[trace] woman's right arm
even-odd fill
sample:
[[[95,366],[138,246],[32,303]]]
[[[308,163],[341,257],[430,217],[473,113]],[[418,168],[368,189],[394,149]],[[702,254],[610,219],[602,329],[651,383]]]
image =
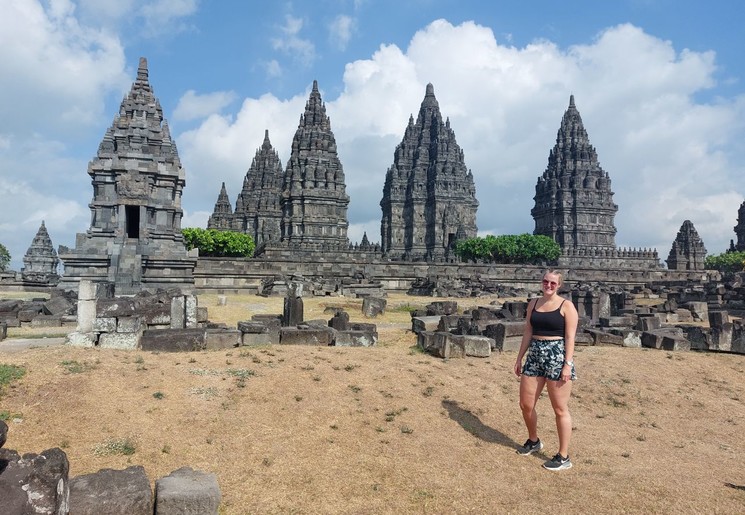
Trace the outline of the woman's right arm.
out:
[[[529,346],[532,336],[532,326],[530,322],[531,314],[537,300],[537,298],[528,304],[525,323],[525,326],[521,343],[514,367],[514,371],[517,376],[521,376],[523,358]]]

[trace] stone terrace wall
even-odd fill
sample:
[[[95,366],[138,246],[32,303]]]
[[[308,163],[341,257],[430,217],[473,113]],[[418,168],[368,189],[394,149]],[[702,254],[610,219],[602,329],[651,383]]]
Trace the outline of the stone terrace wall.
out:
[[[535,289],[544,267],[524,265],[506,265],[459,263],[438,263],[386,261],[377,258],[365,259],[340,254],[335,256],[302,255],[296,254],[294,258],[289,253],[285,256],[274,255],[270,258],[234,259],[212,258],[200,258],[194,272],[195,286],[198,292],[248,291],[254,293],[258,292],[262,282],[273,277],[299,275],[310,279],[321,278],[339,281],[362,280],[381,283],[387,291],[408,291],[415,281],[425,279],[435,281],[471,281],[494,282],[516,288]],[[610,286],[629,287],[640,286],[654,282],[680,283],[693,282],[707,282],[719,275],[708,271],[677,271],[662,269],[580,268],[561,268],[567,283],[581,282],[586,283],[601,282]]]

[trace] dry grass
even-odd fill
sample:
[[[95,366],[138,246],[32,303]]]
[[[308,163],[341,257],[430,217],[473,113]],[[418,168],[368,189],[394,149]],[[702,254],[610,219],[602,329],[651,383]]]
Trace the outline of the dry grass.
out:
[[[517,403],[518,381],[511,372],[515,354],[507,353],[487,359],[442,360],[416,352],[405,304],[422,306],[433,299],[391,297],[387,315],[378,321],[382,344],[374,349],[274,346],[215,352],[163,354],[55,347],[0,356],[0,363],[24,365],[28,373],[3,395],[1,411],[18,420],[10,423],[7,447],[30,453],[60,445],[70,457],[71,476],[141,463],[152,480],[184,465],[217,474],[223,496],[222,513],[527,513],[553,511],[596,513],[742,513],[745,505],[745,430],[745,356],[598,347],[579,348],[576,355],[579,377],[571,404],[575,428],[572,446],[573,470],[560,473],[545,472],[539,465],[554,453],[557,445],[550,404],[545,396],[539,403],[541,436],[548,446],[540,456],[522,457],[513,451],[526,437]],[[217,306],[217,296],[204,296],[199,304],[209,306],[211,319],[231,324],[258,312],[281,312],[282,300],[230,295],[226,306]],[[324,307],[343,305],[358,322],[361,301],[335,298],[305,299],[306,319],[329,318]],[[488,304],[488,299],[459,300],[459,305]]]

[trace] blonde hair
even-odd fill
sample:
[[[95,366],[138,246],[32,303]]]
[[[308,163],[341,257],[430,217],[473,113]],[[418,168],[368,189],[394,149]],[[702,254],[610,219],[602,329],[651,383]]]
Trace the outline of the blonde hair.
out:
[[[543,279],[546,275],[555,275],[558,277],[559,281],[559,286],[563,286],[563,276],[561,272],[557,270],[552,269],[549,269],[545,270],[542,276]]]

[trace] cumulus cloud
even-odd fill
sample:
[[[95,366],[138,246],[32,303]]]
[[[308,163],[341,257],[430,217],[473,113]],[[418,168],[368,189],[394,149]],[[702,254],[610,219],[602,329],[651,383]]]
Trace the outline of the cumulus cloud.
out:
[[[236,93],[231,91],[224,92],[216,92],[200,95],[193,90],[188,90],[180,99],[173,113],[173,120],[187,121],[206,117],[212,114],[218,113],[233,102],[237,97]]]
[[[477,221],[481,233],[531,233],[535,225],[530,215],[537,178],[543,173],[570,95],[574,94],[592,144],[597,148],[601,166],[610,174],[619,210],[616,219],[618,246],[656,247],[664,260],[683,220],[691,219],[711,252],[722,252],[730,239],[742,193],[735,190],[744,171],[743,149],[736,144],[743,136],[744,99],[721,99],[715,104],[698,103],[695,94],[714,86],[715,53],[676,49],[673,43],[657,38],[630,24],[607,28],[591,42],[562,49],[548,40],[537,40],[521,48],[498,43],[491,29],[469,21],[457,26],[439,19],[416,33],[406,49],[384,44],[371,57],[346,64],[343,90],[337,98],[324,97],[346,174],[350,205],[350,237],[365,226],[373,242],[380,230],[370,231],[370,221],[380,217],[379,203],[386,169],[392,164],[394,148],[400,142],[410,114],[416,116],[427,84],[433,82],[442,113],[449,118],[468,165],[474,174],[480,207]],[[283,103],[271,96],[247,100],[233,122],[226,118],[208,120],[198,129],[181,137],[180,145],[198,165],[192,173],[201,175],[211,161],[220,170],[232,169],[232,201],[252,156],[244,149],[259,147],[263,120],[274,120],[272,132],[284,136],[273,140],[285,163],[292,135],[306,95]],[[203,181],[213,190],[208,210],[214,205],[221,180],[214,178]],[[297,33],[303,24],[288,19],[288,32]]]
[[[81,20],[86,23],[104,26],[111,29],[118,30],[125,27],[132,30],[138,37],[155,38],[160,36],[174,34],[193,29],[188,19],[197,12],[199,5],[199,0],[78,0]]]

